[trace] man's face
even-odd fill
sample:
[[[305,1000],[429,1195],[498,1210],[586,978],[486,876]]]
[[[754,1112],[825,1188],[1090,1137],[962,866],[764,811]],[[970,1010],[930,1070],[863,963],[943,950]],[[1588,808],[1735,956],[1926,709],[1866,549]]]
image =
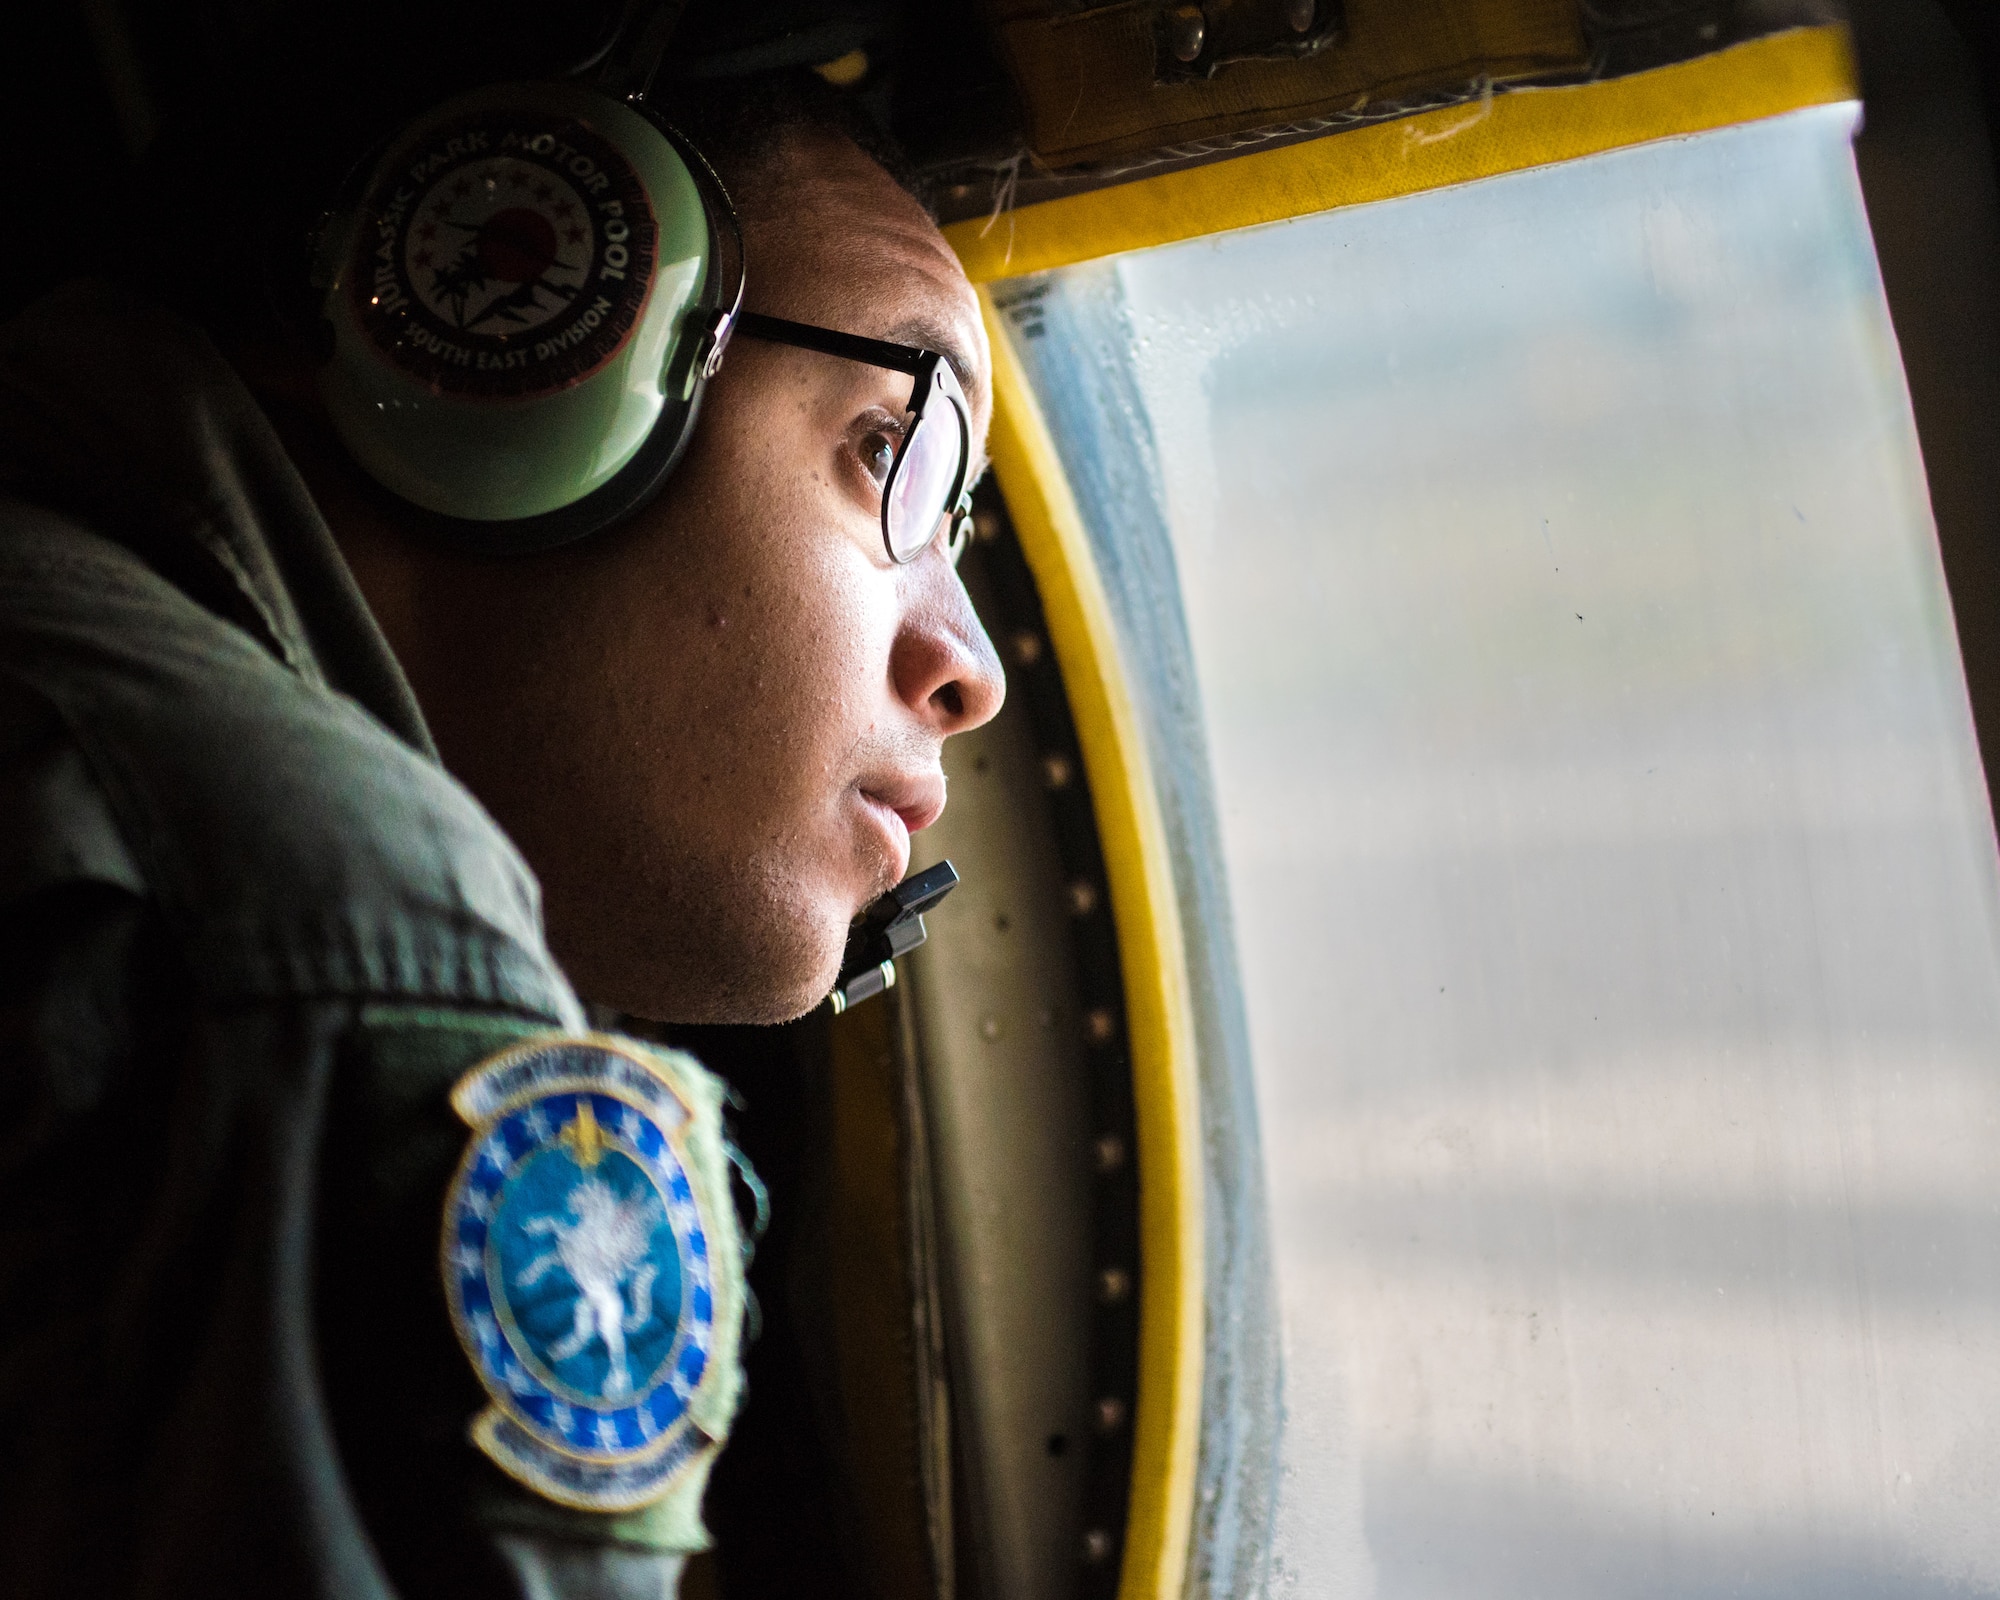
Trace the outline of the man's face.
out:
[[[418,599],[427,623],[407,663],[447,761],[517,841],[542,880],[551,945],[585,997],[665,1020],[778,1020],[805,1011],[831,987],[851,918],[908,871],[909,833],[934,821],[944,803],[942,741],[993,716],[1005,692],[1001,667],[939,543],[907,567],[890,563],[880,533],[879,452],[905,414],[911,378],[814,353],[739,338],[709,390],[691,446],[666,493],[624,529],[533,561],[483,564],[438,579],[454,590]],[[989,355],[974,293],[935,227],[878,166],[844,141],[797,142],[751,196],[744,218],[748,309],[950,354],[972,403],[977,462],[990,412]]]

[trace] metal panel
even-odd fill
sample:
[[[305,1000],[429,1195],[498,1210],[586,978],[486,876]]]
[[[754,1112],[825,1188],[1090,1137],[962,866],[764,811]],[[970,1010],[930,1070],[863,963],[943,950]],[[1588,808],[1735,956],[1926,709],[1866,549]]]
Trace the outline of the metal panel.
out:
[[[985,1600],[1055,1600],[1073,1592],[1082,1566],[1084,1476],[1092,1434],[1091,1313],[1094,1124],[1067,883],[1047,799],[1047,775],[1024,695],[1017,690],[993,724],[951,740],[945,754],[951,801],[942,821],[913,841],[919,866],[950,857],[965,881],[933,918],[934,939],[903,963],[929,1117],[950,1339],[953,1419],[971,1526],[965,1529]],[[1017,675],[1028,663],[1001,623],[976,550],[964,565],[982,615],[1000,633]],[[1037,658],[1047,647],[1032,633]]]

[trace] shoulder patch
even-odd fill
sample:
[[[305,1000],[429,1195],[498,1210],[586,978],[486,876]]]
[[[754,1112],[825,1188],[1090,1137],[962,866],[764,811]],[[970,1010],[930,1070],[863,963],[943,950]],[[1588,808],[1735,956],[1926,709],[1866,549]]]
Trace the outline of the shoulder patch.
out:
[[[545,1036],[487,1059],[456,1083],[450,1102],[473,1133],[446,1198],[441,1247],[443,1280],[457,1334],[492,1403],[471,1424],[472,1439],[506,1474],[560,1504],[594,1512],[628,1511],[658,1501],[716,1442],[697,1422],[705,1380],[727,1381],[728,1355],[716,1361],[717,1288],[710,1252],[734,1232],[713,1217],[686,1146],[698,1111],[659,1062],[621,1039]]]

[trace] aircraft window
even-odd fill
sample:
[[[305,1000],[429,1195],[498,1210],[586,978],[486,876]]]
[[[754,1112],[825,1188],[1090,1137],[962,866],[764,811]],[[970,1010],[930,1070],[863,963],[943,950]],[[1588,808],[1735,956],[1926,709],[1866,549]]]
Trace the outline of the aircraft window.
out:
[[[2000,1367],[1992,1359],[2000,1132],[2000,874],[1915,437],[1853,166],[1848,104],[998,283],[993,292],[1081,507],[1162,771],[1191,763],[1210,789],[1233,936],[1214,919],[1189,939],[1240,974],[1266,1171],[1286,1375],[1273,1592],[1399,1596],[1982,1591],[2000,1583],[1991,1496],[2000,1443]]]

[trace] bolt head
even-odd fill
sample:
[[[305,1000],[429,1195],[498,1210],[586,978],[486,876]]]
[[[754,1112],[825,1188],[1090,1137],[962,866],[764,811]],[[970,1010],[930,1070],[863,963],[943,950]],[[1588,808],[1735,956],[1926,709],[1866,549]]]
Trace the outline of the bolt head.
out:
[[[1171,8],[1166,15],[1167,36],[1170,49],[1177,60],[1185,64],[1192,64],[1201,54],[1205,43],[1206,19],[1199,5],[1183,4]]]

